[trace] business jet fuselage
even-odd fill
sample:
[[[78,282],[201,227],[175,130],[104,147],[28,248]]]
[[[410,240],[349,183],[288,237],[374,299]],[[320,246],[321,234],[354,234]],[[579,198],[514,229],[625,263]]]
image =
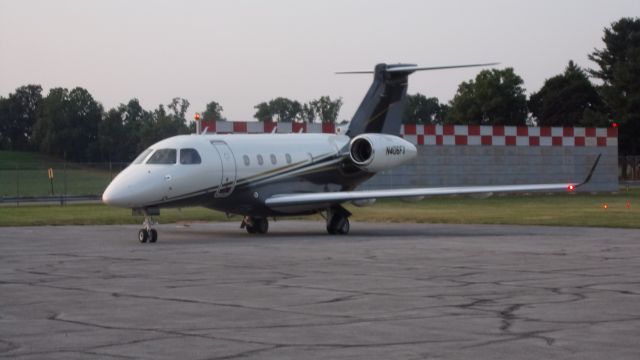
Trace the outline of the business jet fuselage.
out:
[[[161,207],[175,207],[200,206],[243,216],[242,225],[250,233],[266,233],[268,229],[267,217],[320,213],[327,219],[327,231],[331,234],[345,234],[349,232],[349,212],[341,204],[350,200],[358,205],[370,204],[378,198],[419,198],[431,195],[462,194],[572,189],[580,185],[566,183],[400,189],[354,190],[357,186],[379,172],[391,169],[413,159],[417,152],[415,146],[399,136],[409,74],[419,70],[432,70],[452,67],[421,68],[413,65],[394,65],[378,64],[373,72],[374,81],[345,132],[338,134],[199,134],[175,136],[161,141],[148,148],[112,181],[103,194],[103,201],[109,205],[131,208],[136,213],[145,216],[144,226],[138,233],[140,242],[156,242],[157,236],[151,216],[159,214]],[[589,181],[597,162],[583,183]],[[478,65],[453,66],[465,67]]]
[[[319,209],[317,203],[300,204],[282,207],[269,207],[264,201],[279,194],[294,193],[319,193],[351,190],[374,174],[354,165],[348,151],[351,138],[345,135],[327,134],[247,134],[243,135],[184,135],[168,138],[153,145],[115,178],[103,195],[103,200],[110,205],[140,209],[155,207],[203,206],[228,213],[252,216],[273,216],[314,213]],[[371,138],[385,144],[373,154],[371,165],[378,171],[398,166],[416,156],[416,147],[402,138],[383,134],[372,134],[360,137],[364,142]]]

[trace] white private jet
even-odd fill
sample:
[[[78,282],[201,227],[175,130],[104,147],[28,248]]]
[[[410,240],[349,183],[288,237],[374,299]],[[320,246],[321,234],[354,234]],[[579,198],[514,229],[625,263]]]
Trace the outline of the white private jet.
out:
[[[572,190],[589,181],[599,159],[594,164],[585,181],[579,184],[568,183],[372,190],[358,191],[353,189],[379,172],[394,168],[414,158],[417,152],[416,147],[399,136],[409,75],[416,71],[496,65],[482,64],[430,67],[402,64],[392,65],[378,64],[373,71],[358,71],[345,73],[374,73],[374,80],[372,84],[344,134],[233,134],[229,135],[199,134],[175,136],[155,143],[139,155],[130,165],[114,178],[102,195],[103,202],[109,205],[131,208],[133,213],[144,216],[143,228],[138,233],[139,242],[156,242],[158,237],[152,217],[160,214],[160,207],[177,207],[200,206],[244,216],[241,225],[250,233],[265,234],[268,230],[268,217],[275,217],[321,213],[325,215],[327,232],[331,234],[348,234],[350,227],[348,217],[352,214],[340,204],[350,201],[357,205],[371,204],[378,198],[398,198],[413,199],[433,195],[462,194],[551,190]]]

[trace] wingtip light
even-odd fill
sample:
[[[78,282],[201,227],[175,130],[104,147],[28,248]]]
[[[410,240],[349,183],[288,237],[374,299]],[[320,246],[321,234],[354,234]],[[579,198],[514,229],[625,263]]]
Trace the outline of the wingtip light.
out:
[[[570,184],[568,187],[568,191],[571,192],[573,192],[575,190],[576,186],[574,184]]]

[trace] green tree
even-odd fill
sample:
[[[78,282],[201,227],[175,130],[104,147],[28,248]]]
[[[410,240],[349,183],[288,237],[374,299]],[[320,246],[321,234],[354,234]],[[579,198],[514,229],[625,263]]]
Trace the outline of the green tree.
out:
[[[262,102],[253,107],[257,110],[254,117],[260,121],[270,121],[275,120],[279,122],[292,122],[299,118],[303,108],[301,104],[297,101],[282,97],[278,97],[268,102]]]
[[[13,121],[14,116],[12,112],[12,107],[9,99],[4,97],[0,96],[0,149],[11,149],[11,145],[10,128]]]
[[[340,110],[343,103],[341,97],[335,100],[331,100],[330,96],[321,96],[319,99],[309,102],[309,109],[313,111],[314,115],[315,116],[319,117],[322,123],[335,123],[337,119]]]
[[[459,124],[504,125],[525,125],[527,116],[527,102],[522,78],[515,73],[511,67],[503,70],[494,69],[481,71],[474,80],[461,83],[456,94],[450,103],[450,110],[446,120],[447,122]]]
[[[98,128],[102,117],[103,108],[91,95],[86,89],[77,87],[70,91],[63,88],[52,88],[42,104],[42,114],[38,119],[34,127],[33,136],[41,151],[50,154],[59,156],[74,161],[82,161],[95,160],[99,158]]]
[[[161,104],[153,112],[149,113],[149,117],[144,117],[140,129],[140,151],[163,139],[181,134],[187,134],[189,129],[186,123],[186,114],[190,103],[186,99],[178,98],[174,98],[166,107]]]
[[[277,118],[277,122],[291,122],[295,121],[298,117],[302,109],[301,104],[297,101],[282,97],[277,97],[279,98],[274,99],[269,102],[269,107],[271,111]]]
[[[124,121],[125,114],[123,105],[119,107],[110,109],[105,115],[99,126],[98,137],[100,149],[101,159],[109,161],[127,161],[129,157],[127,153],[126,140],[127,134],[125,130]]]
[[[531,95],[528,104],[529,109],[538,126],[607,126],[607,118],[602,114],[603,104],[597,90],[589,80],[585,72],[571,60],[563,73],[546,80],[540,91]]]
[[[146,148],[142,140],[142,129],[151,126],[152,120],[152,114],[141,107],[138,98],[133,98],[126,104],[120,104],[117,110],[122,116],[124,132],[124,136],[120,139],[119,146],[122,150],[117,161],[131,161],[141,152]]]
[[[207,121],[215,121],[219,120],[226,121],[226,119],[222,117],[222,114],[223,108],[220,104],[215,101],[211,101],[206,105],[206,109],[202,114],[202,120]]]
[[[269,105],[270,104],[266,102],[262,102],[254,106],[255,107],[253,108],[257,110],[254,116],[258,121],[265,122],[272,121],[273,119],[273,114]]]
[[[599,91],[606,105],[610,110],[610,118],[620,124],[619,131],[619,149],[622,154],[640,154],[640,18],[622,18],[604,30],[603,40],[605,47],[590,54],[589,59],[595,62],[600,67],[589,71],[592,76],[602,81]]]
[[[302,108],[300,114],[300,118],[302,122],[313,123],[317,117],[315,109],[310,103],[306,103],[302,105]]]
[[[37,143],[40,151],[44,153],[59,155],[63,152],[62,148],[62,144],[65,133],[65,129],[69,127],[68,120],[66,116],[66,104],[68,101],[68,90],[64,88],[52,88],[47,96],[43,99],[42,108],[42,113],[34,126],[33,136],[35,143]]]
[[[442,123],[442,107],[437,98],[433,97],[428,98],[420,93],[413,95],[407,95],[405,109],[403,119],[403,123],[424,124],[433,124]]]
[[[182,98],[176,97],[166,106],[170,111],[169,115],[171,120],[175,123],[174,125],[178,131],[182,130],[180,125],[186,125],[187,120],[186,118],[186,114],[190,105],[189,101]]]
[[[32,140],[33,127],[37,120],[42,102],[42,87],[39,85],[28,85],[17,88],[14,93],[9,94],[8,98],[0,98],[0,148],[11,150],[29,150],[33,147]]]
[[[86,89],[80,87],[76,87],[69,92],[69,100],[67,112],[71,126],[70,130],[72,143],[67,151],[71,159],[77,161],[95,161],[99,159],[99,150],[98,133],[99,125],[102,119],[103,109],[102,105],[96,101]]]

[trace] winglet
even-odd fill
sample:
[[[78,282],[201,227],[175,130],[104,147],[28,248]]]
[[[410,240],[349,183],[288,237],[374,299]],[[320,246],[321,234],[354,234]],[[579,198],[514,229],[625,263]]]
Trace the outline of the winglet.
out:
[[[592,167],[585,180],[581,183],[575,186],[576,188],[583,185],[587,184],[591,179],[594,172],[597,166],[602,155],[603,154],[599,154],[594,163]]]

